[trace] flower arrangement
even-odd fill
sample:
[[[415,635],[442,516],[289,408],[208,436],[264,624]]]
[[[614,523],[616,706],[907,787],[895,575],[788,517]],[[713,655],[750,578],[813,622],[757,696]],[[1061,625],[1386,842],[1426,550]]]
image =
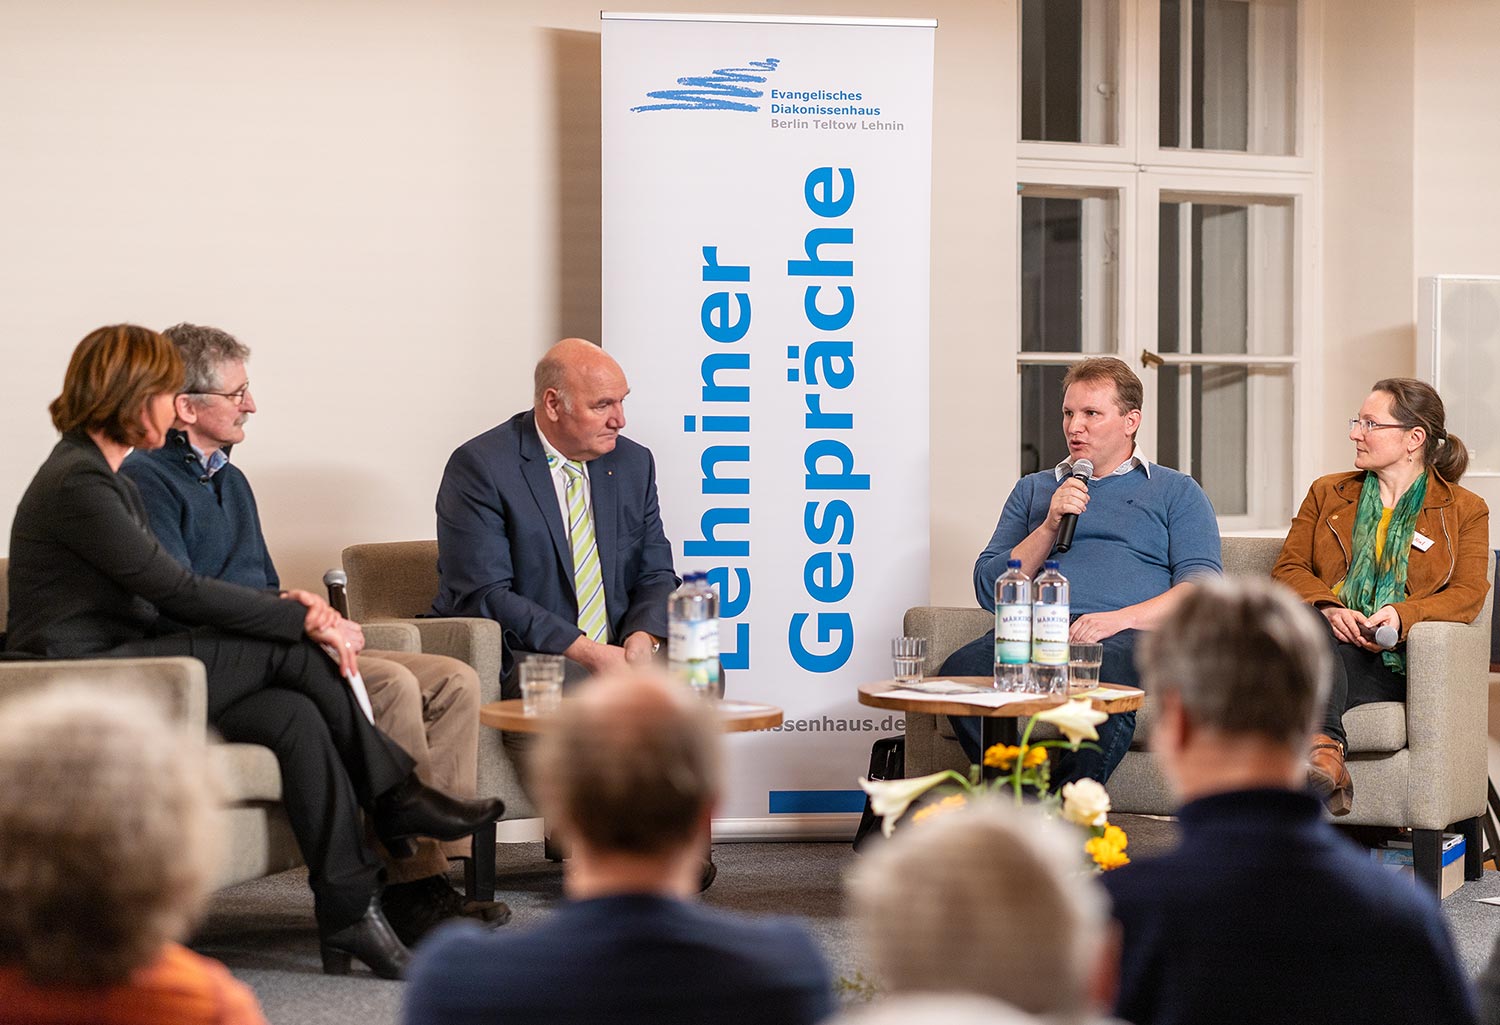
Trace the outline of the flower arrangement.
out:
[[[882,818],[882,833],[887,836],[915,801],[940,787],[952,792],[912,813],[913,824],[961,808],[977,795],[1009,793],[1017,804],[1034,798],[1048,815],[1058,815],[1088,831],[1084,849],[1099,870],[1106,871],[1128,864],[1126,831],[1108,823],[1110,800],[1104,786],[1088,778],[1064,785],[1059,793],[1051,793],[1049,748],[1080,749],[1087,741],[1098,740],[1096,726],[1107,719],[1106,713],[1095,710],[1087,698],[1078,698],[1037,714],[1030,719],[1018,745],[995,745],[983,752],[983,765],[972,765],[968,776],[949,770],[911,779],[878,781],[861,778],[860,785],[870,797],[873,812]],[[1054,724],[1066,739],[1031,741],[1032,730],[1037,722]],[[984,779],[984,767],[1000,770],[993,778]]]

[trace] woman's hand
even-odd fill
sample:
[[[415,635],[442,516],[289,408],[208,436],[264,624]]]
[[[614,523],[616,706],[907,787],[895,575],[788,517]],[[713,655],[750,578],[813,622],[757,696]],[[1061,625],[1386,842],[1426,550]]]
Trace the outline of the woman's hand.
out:
[[[315,631],[320,632],[336,628],[342,617],[323,599],[316,595],[306,591],[297,589],[290,589],[282,592],[282,597],[300,602],[308,609],[303,629],[311,637]]]
[[[1360,612],[1343,606],[1333,605],[1325,605],[1318,609],[1330,624],[1337,639],[1342,642],[1374,650],[1380,650],[1367,642],[1362,634],[1362,628],[1369,622]]]
[[[355,655],[360,654],[365,646],[365,638],[359,624],[340,617],[336,628],[340,633],[346,646],[350,647]]]
[[[318,630],[307,630],[307,637],[322,646],[338,664],[340,675],[348,679],[358,672],[357,654],[352,645],[338,628],[334,626]]]
[[[1388,624],[1394,629],[1399,637],[1402,625],[1399,615],[1393,606],[1387,605],[1382,607],[1366,620],[1372,642],[1375,629]],[[1366,647],[1371,650],[1380,651],[1386,650],[1372,643],[1367,643]]]

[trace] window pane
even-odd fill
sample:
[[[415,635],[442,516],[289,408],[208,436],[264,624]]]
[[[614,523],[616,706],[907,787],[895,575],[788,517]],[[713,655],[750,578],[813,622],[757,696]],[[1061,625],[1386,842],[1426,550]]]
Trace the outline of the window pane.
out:
[[[1069,455],[1063,434],[1061,414],[1063,395],[1062,382],[1068,370],[1066,366],[1023,366],[1021,370],[1021,442],[1020,463],[1022,475],[1057,465]]]
[[[1190,148],[1282,155],[1296,152],[1297,0],[1162,0],[1160,28],[1160,145],[1164,148]]]
[[[1288,509],[1291,465],[1292,375],[1288,368],[1249,368],[1242,366],[1158,367],[1157,459],[1160,463],[1190,473],[1203,486],[1219,516],[1250,516],[1263,523],[1279,522]]]
[[[1021,0],[1021,139],[1034,141],[1077,142],[1108,145],[1117,142],[1118,59],[1120,24],[1117,0]]]
[[[1274,198],[1203,197],[1188,193],[1164,193],[1159,213],[1158,352],[1173,353],[1287,355],[1293,351],[1293,243],[1294,209],[1290,201]]]
[[[1067,190],[1055,187],[1024,185],[1021,203],[1021,351],[1046,352],[1110,352],[1116,350],[1118,303],[1118,196],[1114,191]]]

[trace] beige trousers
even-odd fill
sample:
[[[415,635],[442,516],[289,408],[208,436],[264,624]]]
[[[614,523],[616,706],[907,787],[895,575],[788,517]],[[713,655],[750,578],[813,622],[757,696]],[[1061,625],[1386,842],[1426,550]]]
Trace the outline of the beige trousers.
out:
[[[414,758],[416,773],[423,783],[453,796],[472,797],[476,794],[479,682],[474,669],[457,659],[439,655],[365,650],[358,658],[359,669],[368,691],[377,726]],[[470,839],[442,843],[425,837],[416,841],[417,851],[411,858],[395,859],[377,843],[371,831],[367,833],[386,865],[388,883],[408,882],[447,872],[448,858],[470,855]]]

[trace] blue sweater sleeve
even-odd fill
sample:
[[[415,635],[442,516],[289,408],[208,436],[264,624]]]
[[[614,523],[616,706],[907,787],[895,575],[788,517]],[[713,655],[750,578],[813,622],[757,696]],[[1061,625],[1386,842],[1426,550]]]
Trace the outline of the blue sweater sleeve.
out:
[[[1011,551],[1036,528],[1030,521],[1030,510],[1036,490],[1037,475],[1028,475],[1018,481],[1004,504],[1000,518],[989,542],[976,561],[973,576],[978,604],[987,611],[994,612],[994,584],[1005,570]]]
[[[1218,576],[1222,574],[1221,541],[1214,509],[1206,494],[1196,480],[1185,474],[1180,477],[1180,485],[1169,507],[1168,558],[1173,586],[1199,576]]]

